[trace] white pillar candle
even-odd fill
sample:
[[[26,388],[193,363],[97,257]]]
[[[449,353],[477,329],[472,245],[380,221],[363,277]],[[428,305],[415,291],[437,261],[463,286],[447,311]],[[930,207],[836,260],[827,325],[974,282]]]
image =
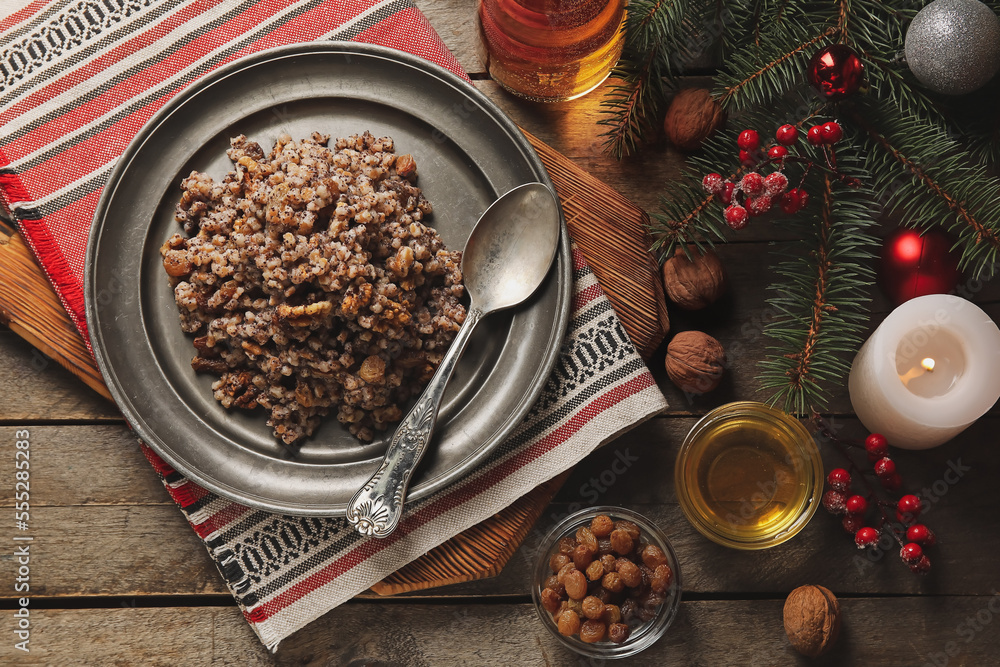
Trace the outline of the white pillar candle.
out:
[[[957,435],[985,413],[1000,397],[1000,330],[985,312],[967,300],[951,295],[929,295],[909,300],[893,310],[860,349],[852,365],[849,380],[850,397],[856,414],[868,431],[883,434],[891,445],[908,449],[924,449],[940,445]]]

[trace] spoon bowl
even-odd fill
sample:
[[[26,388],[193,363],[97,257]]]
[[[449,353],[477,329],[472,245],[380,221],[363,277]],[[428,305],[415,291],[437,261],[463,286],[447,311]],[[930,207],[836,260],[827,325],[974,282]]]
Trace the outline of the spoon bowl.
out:
[[[387,538],[398,526],[409,482],[430,441],[446,386],[477,323],[488,314],[518,305],[531,296],[544,281],[559,245],[560,229],[559,205],[552,191],[542,183],[528,183],[513,189],[492,204],[480,218],[467,242],[461,261],[464,283],[470,298],[466,318],[424,391],[394,433],[380,467],[364,486],[354,495],[347,508],[347,519],[362,535]]]

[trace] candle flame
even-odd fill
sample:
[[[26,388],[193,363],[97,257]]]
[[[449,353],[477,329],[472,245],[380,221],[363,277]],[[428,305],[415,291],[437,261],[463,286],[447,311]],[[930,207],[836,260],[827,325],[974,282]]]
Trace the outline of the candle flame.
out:
[[[925,370],[929,372],[933,372],[935,366],[935,362],[933,358],[927,358],[921,360],[921,365]]]

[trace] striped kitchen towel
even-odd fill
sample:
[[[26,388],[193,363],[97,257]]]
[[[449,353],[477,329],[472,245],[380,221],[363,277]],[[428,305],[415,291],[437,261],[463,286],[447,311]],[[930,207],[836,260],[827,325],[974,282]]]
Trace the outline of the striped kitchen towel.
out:
[[[110,170],[135,133],[168,99],[203,74],[236,58],[286,43],[328,39],[365,41],[412,52],[464,76],[461,68],[410,0],[35,0],[0,21],[0,196],[47,272],[70,315],[86,339],[82,290],[86,242],[94,209]],[[146,446],[142,447],[170,493],[208,549],[250,625],[267,646],[274,649],[282,639],[434,547],[499,511],[538,485],[569,468],[601,444],[667,406],[584,259],[575,249],[571,322],[554,371],[538,401],[518,429],[477,469],[439,493],[409,504],[398,530],[385,541],[361,537],[342,519],[285,516],[252,509],[209,492],[183,477]]]

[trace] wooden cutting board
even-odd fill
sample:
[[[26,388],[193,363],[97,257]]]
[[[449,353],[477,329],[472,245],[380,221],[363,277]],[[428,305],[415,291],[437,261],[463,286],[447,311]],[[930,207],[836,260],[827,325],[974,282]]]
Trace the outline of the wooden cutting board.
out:
[[[529,134],[525,133],[545,164],[559,195],[570,233],[599,280],[642,358],[648,361],[670,329],[665,298],[656,262],[648,251],[649,241],[646,231],[647,215],[604,183],[586,173],[567,158]],[[0,233],[0,321],[104,397],[111,399],[94,361],[25,242],[17,233]],[[563,474],[535,489],[509,507],[425,554],[373,587],[376,593],[388,595],[492,576],[500,572],[568,475]]]

